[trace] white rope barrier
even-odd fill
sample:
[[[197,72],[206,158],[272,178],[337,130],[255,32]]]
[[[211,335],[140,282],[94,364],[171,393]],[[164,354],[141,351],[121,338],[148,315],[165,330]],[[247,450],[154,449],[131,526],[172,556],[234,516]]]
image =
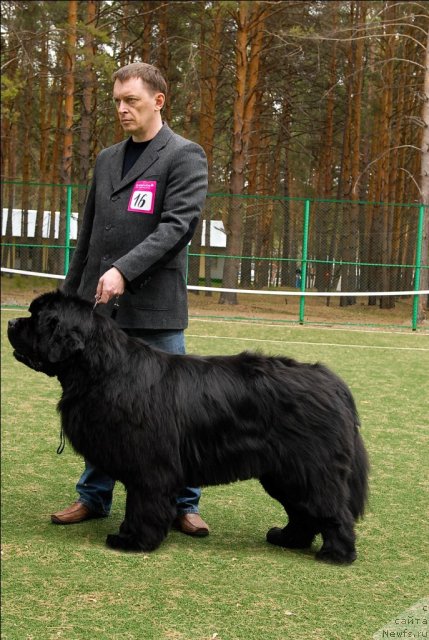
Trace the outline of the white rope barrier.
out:
[[[188,290],[209,291],[220,293],[231,293],[261,295],[293,296],[326,297],[366,297],[399,296],[422,295],[429,294],[429,290],[384,291],[378,292],[371,291],[363,292],[354,292],[332,291],[323,292],[317,291],[283,290],[279,291],[267,290],[259,290],[237,289],[217,287],[208,287],[192,285],[188,285]],[[32,276],[37,277],[44,277],[54,279],[64,279],[65,275],[46,274],[46,273],[26,271],[1,267],[1,271],[7,273]]]
[[[65,279],[65,276],[63,275],[48,274],[40,272],[27,271],[8,268],[1,267],[1,272],[21,275],[25,275],[37,277],[44,277],[54,279]]]
[[[429,294],[429,290],[408,291],[360,292],[354,292],[332,291],[324,292],[314,291],[286,290],[278,291],[234,289],[213,287],[204,287],[188,285],[188,290],[195,290],[221,292],[227,292],[241,294],[274,295],[285,296],[302,296],[319,297],[348,296],[352,297],[373,296],[377,297],[382,296],[403,296],[412,295]]]

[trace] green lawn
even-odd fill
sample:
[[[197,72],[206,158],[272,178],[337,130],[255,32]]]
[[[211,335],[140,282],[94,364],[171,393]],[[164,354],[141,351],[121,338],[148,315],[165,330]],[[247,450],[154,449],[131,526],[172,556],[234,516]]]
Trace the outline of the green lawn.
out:
[[[49,514],[75,500],[74,486],[83,466],[68,444],[63,454],[58,457],[59,421],[55,410],[60,391],[59,382],[23,367],[14,360],[6,337],[6,321],[20,312],[3,311],[2,332],[2,421],[3,493],[2,508],[3,611],[2,640],[269,640],[344,640],[369,639],[388,622],[429,594],[428,561],[428,536],[429,336],[424,334],[351,331],[278,326],[264,324],[192,320],[187,334],[188,352],[232,354],[245,349],[258,349],[270,354],[287,354],[302,360],[325,362],[346,379],[357,399],[372,467],[370,501],[365,519],[357,525],[359,559],[350,567],[329,566],[316,562],[313,554],[284,550],[265,544],[266,529],[285,522],[281,507],[264,494],[257,481],[204,489],[200,510],[212,529],[209,537],[195,540],[173,531],[160,549],[151,554],[120,554],[104,547],[105,535],[118,529],[124,508],[124,488],[117,486],[111,517],[68,527],[51,526]]]

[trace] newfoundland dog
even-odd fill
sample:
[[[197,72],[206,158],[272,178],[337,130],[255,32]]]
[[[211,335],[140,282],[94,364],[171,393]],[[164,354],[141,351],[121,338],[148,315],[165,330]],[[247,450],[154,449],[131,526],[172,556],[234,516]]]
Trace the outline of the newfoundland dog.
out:
[[[354,401],[350,391],[343,381],[321,364],[306,364],[284,357],[272,357],[246,352],[233,356],[215,356],[173,355],[151,348],[142,341],[129,337],[112,321],[97,313],[90,303],[58,291],[41,295],[30,304],[30,316],[9,321],[8,334],[16,359],[33,369],[58,378],[62,386],[62,396],[58,406],[64,432],[74,449],[98,468],[125,485],[127,494],[125,516],[118,533],[107,537],[107,544],[112,548],[137,551],[155,550],[165,538],[175,518],[175,498],[183,486],[217,485],[257,477],[267,493],[284,507],[289,520],[283,528],[271,528],[267,534],[267,542],[286,548],[308,548],[317,534],[321,534],[323,543],[316,557],[321,560],[337,563],[350,563],[356,559],[354,522],[363,513],[367,490],[368,464]]]

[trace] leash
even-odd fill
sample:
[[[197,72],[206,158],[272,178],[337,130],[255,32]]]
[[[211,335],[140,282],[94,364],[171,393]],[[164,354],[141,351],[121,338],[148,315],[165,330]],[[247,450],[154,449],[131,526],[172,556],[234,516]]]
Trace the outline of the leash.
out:
[[[65,448],[66,440],[63,428],[61,425],[60,434],[60,442],[56,452],[58,455],[62,454]],[[112,319],[115,320],[119,309],[119,296],[116,296],[114,300],[111,316]],[[99,298],[95,296],[95,301],[94,305],[92,309],[92,314],[99,303]]]
[[[66,440],[63,428],[61,425],[60,434],[60,442],[56,452],[59,455],[63,453],[65,447],[66,441]]]
[[[58,455],[61,455],[66,445],[66,439],[63,428],[61,425],[60,434],[60,443],[58,446],[57,451]],[[113,303],[113,308],[110,316],[114,321],[118,314],[119,306],[119,296],[115,296],[115,299]],[[96,296],[94,304],[92,308],[92,313],[94,313],[95,309],[98,304],[100,300]]]
[[[115,321],[120,306],[119,303],[119,295],[118,295],[116,296],[115,296],[112,310],[111,314],[111,318]],[[94,305],[92,311],[93,312],[99,303],[99,299],[96,295]]]

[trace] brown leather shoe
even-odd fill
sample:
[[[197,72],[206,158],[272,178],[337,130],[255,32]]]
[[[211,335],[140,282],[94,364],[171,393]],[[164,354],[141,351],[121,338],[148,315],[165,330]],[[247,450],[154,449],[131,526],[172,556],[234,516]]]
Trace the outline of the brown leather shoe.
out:
[[[190,513],[177,516],[172,526],[183,533],[191,536],[202,537],[209,535],[209,529],[207,524],[206,524],[198,513]]]
[[[78,501],[64,510],[51,515],[51,522],[55,524],[74,524],[90,519],[103,517],[104,516],[93,511],[88,506]]]

